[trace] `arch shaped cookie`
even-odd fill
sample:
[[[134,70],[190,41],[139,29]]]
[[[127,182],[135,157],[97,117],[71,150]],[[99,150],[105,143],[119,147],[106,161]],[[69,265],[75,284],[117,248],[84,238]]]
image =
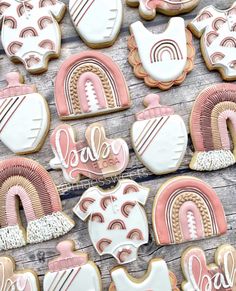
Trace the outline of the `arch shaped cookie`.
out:
[[[55,82],[55,98],[58,115],[62,119],[71,119],[80,118],[122,110],[130,107],[131,104],[128,89],[124,77],[118,66],[107,56],[99,52],[91,51],[86,51],[70,57],[63,63],[57,75]]]
[[[235,163],[236,155],[236,96],[236,85],[234,84],[221,83],[208,87],[199,94],[193,106],[190,118],[190,132],[195,151],[190,164],[191,169],[199,171],[210,171],[225,168]],[[231,146],[231,140],[232,142],[232,149]]]
[[[36,243],[56,238],[67,233],[74,226],[74,222],[62,212],[60,198],[55,185],[48,173],[43,167],[33,160],[22,158],[13,158],[0,162],[0,207],[1,211],[0,220],[0,250],[4,250],[21,247],[27,243]],[[27,233],[21,223],[19,212],[19,200],[21,201],[27,222]]]
[[[227,225],[223,207],[215,191],[208,185],[202,181],[192,177],[184,176],[171,179],[162,185],[158,191],[153,206],[152,220],[156,243],[162,245],[178,244],[188,241],[198,240],[210,237],[222,235],[227,232]]]

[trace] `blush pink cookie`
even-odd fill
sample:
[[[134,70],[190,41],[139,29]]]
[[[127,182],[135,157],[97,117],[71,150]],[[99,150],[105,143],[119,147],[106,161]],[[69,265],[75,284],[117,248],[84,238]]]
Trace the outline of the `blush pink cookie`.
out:
[[[81,174],[92,179],[102,179],[108,177],[115,176],[123,172],[127,167],[129,160],[129,149],[127,144],[122,138],[112,139],[106,138],[104,127],[99,123],[92,123],[87,129],[85,134],[86,142],[78,141],[75,140],[75,133],[71,126],[64,124],[57,127],[53,132],[50,139],[51,145],[55,158],[50,161],[50,166],[54,169],[62,169],[65,180],[70,183],[75,183],[79,182]]]
[[[0,290],[3,291],[40,291],[39,283],[37,275],[31,270],[28,270],[16,271],[15,263],[12,257],[7,256],[3,256],[1,257],[0,258]]]
[[[236,290],[236,251],[234,247],[230,245],[226,244],[218,248],[215,254],[215,262],[211,264],[207,265],[207,261],[204,252],[201,248],[195,247],[190,247],[183,253],[181,261],[182,268],[185,280],[182,284],[182,291],[193,291],[197,290],[206,291],[216,291],[218,290],[223,291]]]
[[[183,242],[203,239],[224,234],[227,230],[227,224],[223,207],[215,191],[208,185],[202,181],[192,177],[184,176],[171,179],[164,183],[158,191],[154,201],[152,217],[156,243],[162,245],[178,244]]]
[[[234,84],[221,83],[213,85],[203,90],[197,97],[192,109],[190,120],[190,131],[193,144],[195,150],[190,165],[191,169],[199,171],[209,171],[221,169],[235,164],[236,158],[236,85]]]
[[[60,242],[57,246],[57,249],[60,254],[60,256],[53,260],[49,261],[49,272],[47,272],[44,278],[44,291],[59,291],[63,290],[70,291],[86,291],[90,290],[95,291],[102,291],[102,287],[101,276],[98,268],[93,262],[88,260],[88,256],[85,252],[75,251],[75,242],[68,240]]]
[[[50,117],[49,109],[46,101],[37,91],[34,85],[27,85],[23,83],[23,78],[19,73],[11,72],[6,75],[6,81],[8,82],[8,86],[0,89],[0,140],[13,152],[17,154],[25,154],[39,151],[45,139],[49,129]]]
[[[118,66],[114,63],[112,59],[99,52],[90,51],[86,51],[68,58],[61,67],[55,81],[55,97],[58,114],[61,119],[71,119],[80,118],[122,110],[130,107],[131,104],[128,89],[123,75]]]

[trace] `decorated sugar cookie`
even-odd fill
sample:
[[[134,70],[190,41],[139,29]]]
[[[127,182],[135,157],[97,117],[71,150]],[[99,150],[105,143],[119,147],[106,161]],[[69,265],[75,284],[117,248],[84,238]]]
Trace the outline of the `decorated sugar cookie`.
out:
[[[236,251],[234,247],[230,245],[226,244],[218,248],[215,254],[215,263],[207,265],[207,261],[204,252],[201,248],[195,247],[190,247],[183,253],[181,261],[182,268],[185,280],[182,284],[182,290],[185,291],[216,291],[218,290],[223,291],[236,290]]]
[[[100,273],[97,267],[93,262],[88,260],[88,255],[85,253],[79,251],[75,251],[75,245],[73,241],[68,240],[60,242],[57,246],[57,249],[60,254],[58,258],[54,259],[49,262],[49,272],[45,276],[44,281],[44,285],[43,290],[46,291],[65,291],[90,291],[102,291],[102,286]]]
[[[39,282],[37,276],[33,271],[29,270],[15,271],[16,267],[13,258],[7,256],[3,256],[1,257],[0,258],[0,290],[3,291],[38,291],[40,290],[39,286]]]
[[[184,122],[180,116],[175,114],[173,109],[169,107],[161,105],[159,104],[160,99],[158,95],[150,94],[144,98],[144,104],[147,108],[136,115],[137,121],[132,125],[131,135],[134,151],[135,149],[136,154],[140,160],[149,170],[158,175],[176,171],[179,167],[186,151],[187,141],[188,140],[186,128]]]
[[[180,85],[185,79],[187,74],[192,70],[194,65],[195,51],[192,42],[192,35],[185,27],[184,18],[176,17],[170,19],[168,26],[165,31],[159,34],[155,34],[147,30],[141,22],[135,22],[130,27],[131,36],[128,40],[128,46],[130,51],[129,56],[129,62],[133,67],[135,76],[144,80],[146,85],[150,87],[157,87],[163,90],[166,90],[170,88],[174,85]]]
[[[74,213],[82,220],[88,220],[88,226],[89,234],[93,244],[99,255],[110,254],[116,259],[119,264],[124,264],[136,260],[138,248],[142,245],[148,242],[148,224],[145,212],[141,205],[145,205],[149,193],[149,189],[142,187],[132,180],[120,180],[115,188],[105,191],[97,187],[93,187],[84,192],[80,200],[74,209]]]
[[[224,80],[236,80],[236,2],[234,2],[230,9],[225,10],[221,10],[211,5],[202,9],[195,19],[189,24],[189,27],[194,34],[199,38],[201,38],[201,47],[202,53],[206,63],[209,70],[218,70]]]
[[[123,172],[127,167],[129,160],[129,150],[126,142],[122,138],[112,139],[108,139],[105,134],[105,128],[99,123],[94,123],[88,127],[85,134],[86,142],[78,141],[75,140],[75,133],[72,127],[66,124],[58,126],[53,132],[50,140],[52,149],[55,156],[55,158],[50,161],[50,166],[54,169],[62,169],[65,180],[70,183],[75,183],[79,182],[81,174],[92,179],[102,179],[108,177],[115,176]]]
[[[34,85],[29,85],[23,84],[23,78],[19,73],[13,72],[6,75],[6,79],[8,83],[8,86],[4,88],[0,88],[0,140],[12,151],[17,154],[24,154],[38,151],[42,145],[49,129],[50,116],[48,106],[45,99],[38,93]]]
[[[179,14],[189,12],[197,6],[200,1],[201,0],[126,0],[126,2],[129,6],[134,7],[140,6],[139,7],[139,12],[141,16],[142,17],[147,20],[151,20],[155,18],[157,12],[170,16],[178,15]]]
[[[6,250],[20,247],[30,243],[37,243],[56,238],[67,233],[74,226],[74,222],[65,214],[62,211],[60,198],[55,185],[48,173],[43,167],[33,160],[22,158],[12,158],[0,162],[0,207],[1,211],[0,222],[0,250]],[[18,198],[21,202],[27,222],[27,230],[24,229],[19,215],[19,207]]]
[[[112,283],[110,286],[109,291],[145,291],[153,290],[156,291],[180,291],[177,287],[177,281],[175,275],[169,271],[165,261],[161,259],[152,259],[149,264],[148,269],[146,273],[143,277],[139,278],[135,278],[130,275],[125,268],[121,267],[116,267],[111,271]]]
[[[158,191],[153,206],[153,211],[152,216],[154,233],[157,244],[164,245],[175,244],[207,238],[224,234],[227,230],[227,224],[223,207],[215,191],[208,185],[199,179],[188,176],[183,176],[171,179],[162,185]]]
[[[69,9],[72,20],[74,25],[80,36],[84,41],[87,45],[93,48],[101,48],[111,46],[115,41],[120,31],[121,26],[123,17],[123,5],[121,0],[70,0],[69,5]]]
[[[190,132],[195,151],[190,164],[191,169],[199,171],[210,171],[225,168],[235,163],[236,159],[236,147],[235,149],[236,141],[236,85],[234,84],[221,83],[209,87],[202,91],[196,99],[192,111],[190,118]]]
[[[66,7],[63,2],[56,0],[2,0],[0,4],[0,22],[2,19],[2,25],[1,38],[4,49],[7,55],[13,62],[22,62],[27,71],[31,73],[40,73],[47,70],[48,65],[48,61],[52,58],[58,57],[60,53],[61,41],[61,34],[58,22],[63,18]]]
[[[76,55],[72,56],[65,61],[61,67],[56,78],[55,85],[55,97],[58,114],[61,119],[71,119],[80,118],[122,110],[130,107],[131,104],[128,89],[123,75],[119,68],[110,57],[106,56],[99,52],[87,51]]]

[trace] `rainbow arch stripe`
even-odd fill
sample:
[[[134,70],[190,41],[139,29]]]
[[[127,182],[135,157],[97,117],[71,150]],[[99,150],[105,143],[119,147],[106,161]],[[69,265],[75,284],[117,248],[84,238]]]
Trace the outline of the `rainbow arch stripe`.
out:
[[[181,51],[177,42],[171,39],[165,39],[167,40],[162,40],[157,42],[152,48],[150,54],[150,59],[151,63],[160,62],[164,61],[163,60],[163,55],[166,53],[168,53],[170,60],[179,60],[183,59],[183,56]]]
[[[29,243],[36,243],[49,240],[65,234],[74,226],[74,222],[62,212],[60,198],[55,185],[47,171],[39,164],[32,160],[24,158],[13,158],[0,162],[0,207],[1,211],[0,218],[0,250],[5,250],[20,247]],[[27,222],[27,230],[23,229],[19,214],[19,200],[21,201]]]
[[[190,119],[190,131],[195,151],[192,160],[189,168],[200,171],[210,171],[224,168],[234,164],[236,160],[236,84],[231,84],[223,83],[211,86],[200,93],[195,102],[192,111]],[[232,142],[232,148],[231,145],[231,140]]]

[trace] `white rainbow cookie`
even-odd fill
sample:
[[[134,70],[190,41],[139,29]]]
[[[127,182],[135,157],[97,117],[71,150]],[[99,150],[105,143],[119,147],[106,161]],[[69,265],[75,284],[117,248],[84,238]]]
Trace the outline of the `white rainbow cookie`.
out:
[[[55,259],[54,259],[49,262],[49,272],[47,272],[44,278],[43,289],[45,291],[83,291],[102,291],[102,286],[100,273],[98,268],[93,262],[88,260],[88,255],[85,253],[79,251],[75,251],[75,245],[73,241],[67,240],[61,242],[57,245],[57,249],[61,255]]]
[[[186,250],[183,254],[181,260],[181,264],[185,280],[182,284],[182,291],[218,291],[216,290],[224,291],[232,291],[236,290],[236,251],[234,247],[230,245],[226,244],[218,248],[215,254],[215,263],[207,265],[207,261],[204,252],[201,248],[195,247],[191,247]]]
[[[170,16],[173,16],[189,12],[192,10],[199,4],[200,0],[126,0],[126,2],[129,6],[134,7],[138,7],[139,5],[139,10],[140,16],[147,20],[151,20],[155,18],[157,12]]]
[[[212,5],[208,6],[201,10],[197,16],[188,26],[195,36],[201,39],[201,50],[207,66],[209,70],[218,70],[224,80],[236,80],[236,2],[234,2],[230,8],[225,10],[221,10],[216,8]]]
[[[0,141],[4,144],[13,152],[17,154],[24,154],[38,151],[41,147],[45,139],[49,129],[50,117],[49,109],[46,101],[37,91],[35,86],[23,84],[23,78],[19,73],[13,72],[6,75],[6,80],[9,84],[4,88],[0,88]]]
[[[39,283],[37,276],[33,271],[29,270],[15,271],[16,267],[15,268],[15,263],[12,257],[5,256],[1,256],[3,257],[0,257],[0,290],[3,291],[38,291],[40,290]]]
[[[164,260],[155,258],[150,261],[149,264],[148,269],[146,273],[143,277],[139,278],[135,278],[130,275],[124,267],[118,267],[114,268],[111,272],[112,282],[110,286],[109,291],[147,291],[180,291],[177,287],[177,281],[175,275],[169,271],[166,263]]]
[[[80,36],[87,45],[92,48],[102,48],[110,46],[114,43],[120,31],[121,26],[123,17],[123,7],[122,0],[70,0],[69,5],[69,9],[72,20],[75,27]]]
[[[185,79],[187,74],[192,70],[194,65],[195,51],[192,42],[192,35],[190,31],[186,29],[184,19],[180,17],[171,18],[165,31],[159,34],[155,34],[146,29],[140,21],[133,23],[130,27],[131,36],[128,40],[128,46],[130,51],[129,56],[129,62],[133,67],[135,76],[144,80],[146,85],[150,87],[157,87],[163,90],[166,90],[170,88],[174,85],[180,85]]]
[[[61,43],[61,34],[58,22],[63,18],[66,7],[63,2],[56,0],[2,0],[0,3],[0,21],[2,20],[1,38],[4,49],[7,55],[13,62],[22,62],[27,71],[31,73],[40,73],[47,70],[49,59],[58,57],[60,53]]]
[[[98,187],[93,187],[84,192],[80,200],[74,209],[74,213],[82,220],[88,220],[88,231],[93,244],[99,255],[110,254],[116,259],[119,264],[123,264],[131,262],[137,259],[137,252],[139,247],[148,242],[148,224],[145,212],[141,205],[145,205],[149,192],[148,188],[142,187],[132,180],[120,180],[115,188],[105,191]]]
[[[171,108],[166,106],[160,105],[160,97],[154,94],[150,94],[144,98],[144,104],[147,108],[136,115],[137,121],[132,125],[131,135],[132,143],[136,154],[140,160],[149,170],[157,175],[164,174],[176,171],[179,167],[185,154],[188,140],[186,127],[182,118],[178,115],[174,114],[174,110]]]

